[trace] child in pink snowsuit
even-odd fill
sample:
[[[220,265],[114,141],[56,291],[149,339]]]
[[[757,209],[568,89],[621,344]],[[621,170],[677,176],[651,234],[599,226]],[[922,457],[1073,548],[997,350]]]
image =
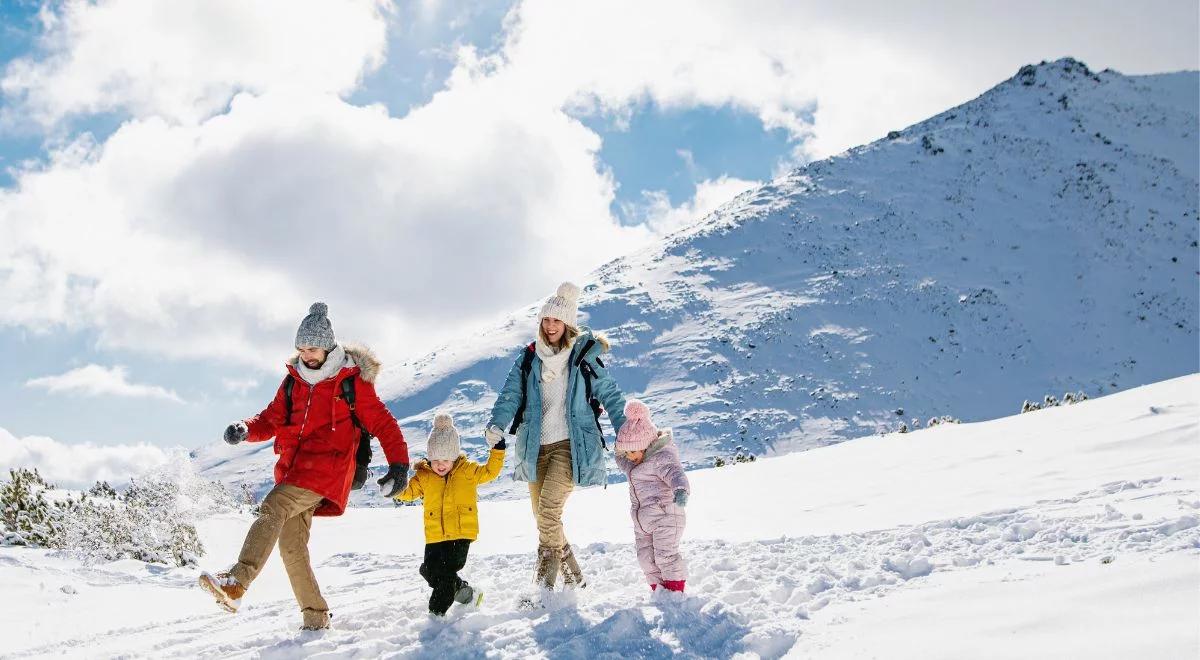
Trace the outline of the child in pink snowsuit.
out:
[[[625,408],[626,421],[618,432],[616,450],[618,465],[628,477],[636,549],[639,561],[652,590],[661,585],[671,591],[683,592],[688,570],[679,548],[685,522],[685,508],[690,491],[690,487],[669,429],[660,431],[651,422],[648,408],[639,400],[629,399]]]

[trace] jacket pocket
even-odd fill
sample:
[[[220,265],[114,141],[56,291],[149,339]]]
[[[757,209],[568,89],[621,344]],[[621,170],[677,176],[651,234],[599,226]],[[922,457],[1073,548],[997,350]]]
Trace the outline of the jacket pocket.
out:
[[[458,506],[458,513],[459,533],[464,536],[477,537],[478,533],[478,519],[475,505]]]
[[[443,533],[439,512],[432,510],[426,510],[424,518],[424,529],[427,540],[431,542],[436,542],[441,540]]]

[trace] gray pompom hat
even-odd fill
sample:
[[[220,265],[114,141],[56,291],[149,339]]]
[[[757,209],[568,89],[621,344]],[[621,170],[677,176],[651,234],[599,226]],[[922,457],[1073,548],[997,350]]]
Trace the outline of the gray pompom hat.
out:
[[[459,433],[450,415],[442,413],[435,416],[434,423],[427,441],[427,457],[428,461],[441,460],[453,461],[458,458],[461,450]]]
[[[295,343],[296,348],[319,348],[330,351],[337,345],[332,327],[328,317],[328,306],[322,302],[316,302],[311,305],[308,315],[302,320],[297,331]]]

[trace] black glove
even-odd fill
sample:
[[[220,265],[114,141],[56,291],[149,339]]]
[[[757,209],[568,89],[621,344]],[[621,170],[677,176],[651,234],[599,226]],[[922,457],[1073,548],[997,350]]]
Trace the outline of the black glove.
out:
[[[369,465],[358,463],[356,466],[352,484],[352,490],[358,490],[362,488],[370,475],[369,469]]]
[[[228,426],[224,433],[224,441],[231,445],[235,445],[246,440],[248,433],[248,426],[243,422],[239,421]]]
[[[492,449],[504,451],[506,448],[506,442],[504,439],[500,439],[492,448]]]
[[[381,486],[381,494],[389,498],[393,498],[402,491],[406,487],[408,479],[408,470],[409,466],[406,464],[390,464],[388,471],[385,476],[376,481]]]

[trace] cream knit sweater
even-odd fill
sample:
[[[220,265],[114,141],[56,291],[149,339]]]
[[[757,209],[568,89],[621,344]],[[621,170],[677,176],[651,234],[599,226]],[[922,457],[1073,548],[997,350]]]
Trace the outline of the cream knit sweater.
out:
[[[570,345],[557,351],[545,342],[539,332],[536,342],[537,355],[542,360],[541,385],[541,400],[542,416],[540,444],[545,445],[569,439],[566,392],[568,363],[571,352]]]

